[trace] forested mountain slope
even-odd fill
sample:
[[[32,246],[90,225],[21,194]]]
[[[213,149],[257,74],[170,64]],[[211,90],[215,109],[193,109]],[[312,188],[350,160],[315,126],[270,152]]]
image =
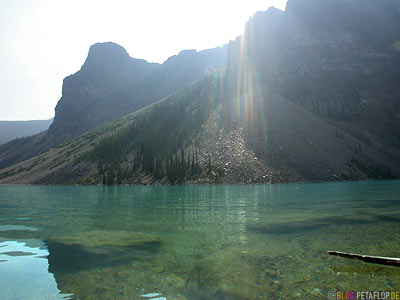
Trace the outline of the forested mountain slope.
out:
[[[400,178],[400,142],[399,138],[400,96],[400,31],[398,2],[391,0],[289,0],[285,12],[274,9],[257,13],[246,25],[245,34],[229,44],[226,71],[211,72],[221,66],[215,59],[224,57],[223,49],[216,49],[205,52],[184,51],[144,77],[139,86],[144,87],[142,99],[149,99],[151,82],[156,81],[160,83],[157,93],[171,93],[167,81],[178,84],[184,77],[189,78],[187,87],[142,109],[89,131],[77,138],[31,159],[0,171],[0,183],[85,184],[169,184],[214,182],[229,183],[284,182],[343,180],[385,179]],[[214,68],[206,64],[201,55],[212,61]],[[194,80],[207,72],[212,74],[200,80]],[[181,66],[182,73],[177,72],[174,66]],[[106,94],[113,90],[108,88],[101,93]],[[214,59],[210,59],[210,53],[215,53]],[[135,94],[142,90],[135,87]]]
[[[8,168],[0,173],[0,183],[81,184],[170,184],[193,183],[259,183],[392,178],[400,176],[395,164],[386,161],[384,155],[296,104],[268,91],[265,87],[257,87],[253,91],[256,114],[241,112],[235,116],[226,116],[224,108],[229,100],[225,96],[225,79],[215,74],[168,98],[122,118],[94,129],[71,141],[29,160]],[[238,100],[241,105],[245,106],[247,95],[243,94]]]
[[[55,119],[47,132],[26,139],[13,141],[0,147],[0,169],[34,156],[39,153],[77,136],[104,123],[108,122],[134,111],[172,94],[200,79],[208,74],[225,67],[227,58],[227,46],[220,47],[199,52],[192,50],[182,51],[178,55],[170,57],[166,62],[161,65],[147,62],[144,60],[131,58],[123,47],[110,42],[96,44],[91,47],[87,58],[80,71],[65,78],[63,84],[62,96],[55,109]]]

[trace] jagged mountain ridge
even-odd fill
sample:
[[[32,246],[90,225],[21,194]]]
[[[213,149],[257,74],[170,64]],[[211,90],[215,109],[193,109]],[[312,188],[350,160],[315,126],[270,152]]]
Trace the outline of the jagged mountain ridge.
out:
[[[65,78],[63,82],[62,96],[55,109],[55,119],[49,130],[49,134],[56,136],[60,142],[78,135],[107,121],[110,121],[120,116],[125,112],[129,112],[129,106],[133,107],[133,103],[128,103],[127,99],[121,97],[120,95],[125,89],[138,86],[140,81],[150,73],[157,69],[160,65],[148,63],[144,60],[134,59],[130,57],[123,47],[113,43],[99,43],[90,47],[89,53],[85,62],[78,72]]]
[[[177,94],[124,117],[96,128],[71,141],[38,156],[8,168],[0,173],[0,183],[67,184],[165,184],[188,183],[262,183],[387,178],[400,176],[395,164],[386,161],[384,155],[334,126],[296,104],[268,91],[265,87],[257,87],[254,91],[256,105],[259,107],[258,116],[249,122],[244,114],[238,122],[247,126],[224,126],[224,104],[223,79],[210,77]],[[259,128],[268,135],[266,139],[259,138]],[[245,101],[247,95],[242,95],[241,101]]]
[[[266,85],[274,92],[304,107],[315,114],[325,117],[336,125],[353,131],[366,142],[372,144],[370,137],[400,150],[400,17],[399,1],[392,0],[342,1],[326,0],[289,0],[285,12],[274,9],[257,13],[246,25],[245,35],[230,45],[230,63],[227,71],[235,74],[240,72],[241,58],[249,68],[246,72],[257,74],[256,80]],[[241,50],[245,57],[237,55]]]
[[[161,65],[152,63],[148,63],[144,60],[134,59],[129,56],[125,49],[115,43],[102,43],[91,46],[87,59],[81,69],[76,74],[66,77],[63,84],[63,95],[56,107],[56,113],[54,122],[50,128],[49,133],[60,138],[60,141],[75,137],[88,130],[141,108],[173,93],[198,80],[208,73],[225,66],[226,58],[226,47],[217,48],[198,52],[194,50],[188,50],[182,51],[177,55],[171,57]]]
[[[228,69],[225,77],[213,76],[190,87],[189,91],[178,93],[135,114],[136,121],[126,122],[126,118],[115,121],[121,126],[105,125],[58,149],[53,150],[27,162],[9,168],[0,173],[0,182],[56,184],[76,183],[105,184],[162,184],[212,182],[235,183],[311,181],[399,178],[399,152],[395,127],[398,121],[397,72],[397,20],[386,14],[396,14],[396,10],[386,9],[395,2],[370,0],[363,3],[359,1],[335,1],[336,6],[320,6],[333,1],[289,0],[287,12],[271,9],[264,13],[259,13],[246,25],[246,34],[229,45]],[[370,25],[389,29],[384,37],[368,39]],[[372,13],[369,8],[376,4],[380,8]],[[313,31],[309,24],[323,24]],[[360,8],[360,16],[356,15],[357,6],[369,4]],[[173,113],[172,104],[177,106],[179,113]],[[354,18],[356,26],[346,26]],[[104,128],[111,128],[109,134],[104,133]],[[159,141],[165,141],[165,145],[159,146]],[[360,22],[356,16],[366,18]],[[162,114],[170,108],[170,113]]]
[[[67,140],[78,136],[84,132],[134,111],[170,95],[200,79],[213,71],[224,67],[226,63],[227,47],[225,46],[198,52],[194,50],[183,51],[176,55],[171,57],[161,65],[149,63],[144,60],[130,58],[124,48],[114,43],[107,42],[95,44],[90,48],[88,56],[80,71],[65,78],[63,84],[63,94],[56,107],[54,121],[48,131],[28,139],[12,141],[0,147],[0,169],[1,169],[34,156]]]

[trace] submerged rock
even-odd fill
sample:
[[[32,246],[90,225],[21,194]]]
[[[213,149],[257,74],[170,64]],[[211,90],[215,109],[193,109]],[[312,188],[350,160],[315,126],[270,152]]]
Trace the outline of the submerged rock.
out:
[[[94,230],[92,231],[80,232],[75,234],[56,238],[46,241],[48,249],[50,254],[48,258],[49,262],[49,270],[54,273],[69,273],[92,268],[107,267],[129,263],[134,260],[151,257],[159,253],[162,245],[162,241],[159,237],[152,235],[143,233],[122,231],[114,231]]]
[[[242,256],[237,248],[228,248],[215,253],[198,261],[193,270],[187,286],[190,296],[196,299],[196,295],[202,295],[203,298],[212,299],[235,299],[239,300],[251,299],[255,299],[257,295],[256,277],[252,274],[252,269]]]
[[[297,234],[306,233],[310,231],[321,229],[329,225],[324,223],[316,224],[309,224],[301,223],[303,224],[295,223],[287,223],[285,224],[272,224],[264,225],[262,224],[248,225],[247,228],[250,231],[263,234]]]
[[[315,231],[322,230],[330,226],[358,225],[371,224],[377,221],[371,217],[365,216],[328,216],[330,217],[316,218],[313,217],[301,219],[290,219],[292,220],[283,219],[282,221],[270,222],[259,222],[247,225],[247,230],[251,232],[259,233],[264,234],[278,235],[291,234],[303,234],[307,233],[311,231]]]
[[[67,245],[72,245],[76,244],[85,247],[101,247],[105,246],[118,247],[136,247],[141,248],[154,245],[156,244],[161,245],[162,241],[158,236],[153,235],[144,233],[128,231],[115,231],[97,230],[88,231],[80,232],[65,236],[54,239]]]

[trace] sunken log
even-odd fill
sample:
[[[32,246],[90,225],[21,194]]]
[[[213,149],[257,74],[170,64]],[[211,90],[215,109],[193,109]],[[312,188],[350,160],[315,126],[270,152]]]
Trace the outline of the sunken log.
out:
[[[328,254],[331,255],[338,256],[346,258],[360,260],[369,263],[373,263],[383,265],[387,265],[391,266],[400,267],[400,258],[393,258],[387,257],[373,256],[357,254],[346,253],[342,252],[332,251],[328,251]]]

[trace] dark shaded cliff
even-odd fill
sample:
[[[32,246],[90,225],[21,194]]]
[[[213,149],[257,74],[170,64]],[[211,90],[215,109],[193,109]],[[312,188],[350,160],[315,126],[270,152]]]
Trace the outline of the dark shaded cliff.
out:
[[[392,0],[358,0],[354,1],[340,0],[289,0],[285,12],[274,9],[257,13],[246,25],[245,35],[230,44],[230,60],[228,71],[231,81],[232,91],[245,90],[255,83],[266,85],[270,90],[303,107],[315,114],[325,118],[345,130],[349,130],[366,142],[372,144],[381,143],[400,149],[400,11],[398,1]],[[241,74],[239,82],[235,74]]]
[[[132,79],[126,88],[118,89],[125,82],[122,78],[114,82],[102,79],[105,74],[98,74],[99,88],[84,89],[88,82],[96,81],[91,77],[82,85],[75,85],[70,94],[98,95],[95,99],[102,105],[102,99],[117,95],[115,103],[124,103],[126,109],[152,103],[123,117],[100,126],[47,152],[1,171],[0,183],[81,184],[139,184],[304,182],[336,180],[400,179],[400,158],[399,119],[400,115],[399,6],[392,0],[289,0],[286,12],[275,9],[257,13],[246,25],[245,34],[229,44],[226,72],[212,72],[222,66],[226,48],[219,48],[202,52],[184,51],[168,60],[137,82]],[[100,109],[94,104],[81,111],[85,118],[84,124],[91,122],[90,113]],[[11,154],[20,153],[19,145],[15,144]],[[73,103],[74,97],[67,98],[68,94],[60,100]],[[174,93],[182,84],[187,86]],[[66,118],[64,128],[70,128]],[[195,80],[205,75],[204,80]]]
[[[127,113],[144,104],[139,99],[135,100],[127,96],[122,96],[126,89],[130,88],[134,89],[144,77],[159,67],[159,65],[149,63],[144,60],[134,59],[129,56],[125,49],[118,45],[113,43],[102,43],[91,46],[87,58],[80,71],[65,78],[63,83],[62,96],[55,109],[55,119],[49,130],[49,134],[56,137],[56,143],[60,142],[78,135],[105,122],[110,121]]]
[[[160,65],[129,57],[128,53],[120,46],[113,43],[94,44],[90,49],[87,59],[79,72],[64,79],[62,97],[56,106],[55,119],[48,133],[57,137],[57,142],[75,137],[88,130],[141,108],[171,94],[200,79],[208,73],[220,68],[224,68],[226,63],[226,47],[213,49],[200,52],[193,50],[184,50],[177,55],[171,57],[164,63]]]
[[[60,146],[35,157],[0,171],[0,183],[68,184],[132,184],[241,183],[309,182],[318,181],[400,178],[400,171],[395,163],[387,160],[387,156],[309,111],[261,86],[252,89],[252,104],[257,109],[240,112],[230,126],[226,126],[224,82],[224,78],[215,74],[161,101],[92,130]],[[236,100],[245,104],[250,94],[244,93]]]
[[[202,78],[218,69],[225,68],[227,57],[227,46],[201,51],[187,50],[171,57],[161,65],[147,62],[144,60],[131,58],[123,47],[109,42],[95,44],[90,48],[88,56],[80,71],[65,78],[63,84],[62,96],[56,107],[54,122],[46,133],[23,140],[13,141],[0,147],[0,169],[34,156],[39,153],[77,136],[89,130],[139,109],[172,94]]]

